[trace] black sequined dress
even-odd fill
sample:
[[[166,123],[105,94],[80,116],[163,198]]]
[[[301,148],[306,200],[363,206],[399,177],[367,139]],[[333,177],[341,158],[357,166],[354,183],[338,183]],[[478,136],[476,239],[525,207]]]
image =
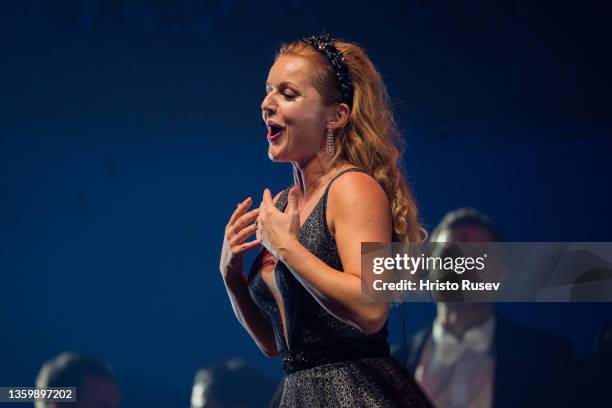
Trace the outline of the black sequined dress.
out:
[[[281,365],[286,374],[274,404],[284,407],[433,407],[432,403],[410,375],[403,370],[389,355],[387,324],[377,333],[368,335],[338,320],[323,309],[283,263],[278,262],[274,270],[275,280],[284,304],[287,329],[286,339],[278,306],[268,288],[258,272],[263,249],[253,263],[249,275],[249,287],[250,295],[274,329],[276,344],[281,356]],[[328,229],[326,218],[327,197],[331,183],[342,174],[351,171],[365,171],[354,168],[343,171],[331,180],[318,203],[302,226],[299,235],[299,242],[312,253],[336,270],[343,270],[335,241]],[[282,192],[275,206],[281,210],[285,210],[289,188]]]

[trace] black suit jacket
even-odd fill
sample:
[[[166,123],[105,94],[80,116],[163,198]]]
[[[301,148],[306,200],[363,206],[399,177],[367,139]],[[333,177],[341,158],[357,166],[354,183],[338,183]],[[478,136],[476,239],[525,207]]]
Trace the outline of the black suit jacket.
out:
[[[493,408],[528,407],[559,407],[570,406],[569,400],[577,380],[576,376],[577,372],[574,354],[567,339],[532,329],[497,316],[493,344],[493,351],[496,362],[493,395]],[[392,356],[405,367],[410,373],[414,374],[425,345],[430,337],[432,330],[431,326],[410,337],[406,349],[401,345],[393,346]]]

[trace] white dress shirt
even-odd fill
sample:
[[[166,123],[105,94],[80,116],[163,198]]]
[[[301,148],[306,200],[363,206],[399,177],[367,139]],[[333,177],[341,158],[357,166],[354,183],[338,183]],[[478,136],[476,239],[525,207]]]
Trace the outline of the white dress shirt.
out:
[[[492,344],[495,325],[495,320],[493,316],[484,323],[465,332],[461,340],[444,328],[438,317],[434,322],[432,334],[425,345],[414,376],[423,386],[439,408],[491,408],[493,393],[495,366],[495,361],[492,352]]]

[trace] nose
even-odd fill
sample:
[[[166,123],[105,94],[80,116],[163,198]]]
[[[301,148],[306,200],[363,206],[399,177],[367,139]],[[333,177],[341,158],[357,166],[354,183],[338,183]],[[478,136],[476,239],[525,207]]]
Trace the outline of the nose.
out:
[[[268,116],[276,111],[276,104],[274,103],[274,99],[272,96],[272,92],[269,92],[264,98],[261,104],[262,115],[265,117]]]

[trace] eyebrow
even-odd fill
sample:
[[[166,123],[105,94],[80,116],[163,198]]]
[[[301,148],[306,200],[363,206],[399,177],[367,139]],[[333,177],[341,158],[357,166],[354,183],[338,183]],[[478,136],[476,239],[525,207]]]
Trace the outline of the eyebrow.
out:
[[[292,85],[298,88],[300,88],[300,86],[294,82],[290,81],[284,81],[279,84],[279,87],[282,87],[288,85]],[[266,82],[265,85],[266,89],[269,86],[271,86],[270,83]]]

